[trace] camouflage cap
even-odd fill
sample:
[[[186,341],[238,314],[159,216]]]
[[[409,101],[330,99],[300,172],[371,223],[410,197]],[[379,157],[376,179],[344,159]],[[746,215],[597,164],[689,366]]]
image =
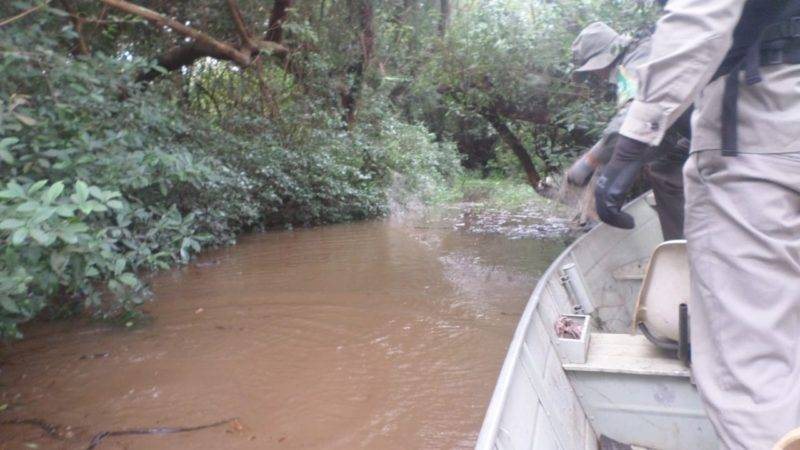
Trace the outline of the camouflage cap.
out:
[[[587,72],[605,69],[611,65],[630,42],[629,38],[620,35],[614,30],[603,22],[595,22],[583,29],[572,44],[572,50],[573,60],[578,67],[574,72]]]

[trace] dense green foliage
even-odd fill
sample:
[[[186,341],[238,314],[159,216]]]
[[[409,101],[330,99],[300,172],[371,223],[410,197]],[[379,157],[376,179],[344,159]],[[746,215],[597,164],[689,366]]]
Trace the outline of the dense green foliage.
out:
[[[54,314],[84,306],[103,315],[131,312],[149,293],[137,276],[142,270],[163,268],[186,261],[203,246],[230,242],[242,230],[286,224],[310,224],[360,219],[384,214],[394,174],[403,174],[410,190],[441,182],[460,169],[452,145],[435,143],[424,127],[401,122],[389,114],[366,118],[350,131],[344,129],[339,111],[322,108],[314,99],[300,99],[285,105],[281,117],[227,114],[203,109],[204,104],[188,108],[156,87],[120,100],[120,92],[137,90],[133,77],[147,61],[98,55],[79,59],[58,51],[59,41],[71,37],[72,31],[45,32],[54,16],[39,16],[19,28],[0,29],[4,57],[0,69],[0,96],[3,110],[0,119],[0,179],[0,237],[4,242],[0,263],[0,335],[18,336],[16,324],[34,317],[47,305]],[[380,111],[381,104],[368,106]]]
[[[613,113],[614,104],[608,100],[604,90],[591,89],[573,82],[570,75],[572,68],[570,44],[583,27],[594,21],[603,20],[621,33],[631,33],[653,24],[657,11],[651,3],[624,0],[544,1],[482,0],[463,4],[460,13],[455,16],[442,42],[440,54],[423,71],[434,79],[423,81],[424,85],[437,87],[452,114],[470,117],[496,114],[502,118],[528,151],[542,176],[547,176],[557,172],[580,152],[593,143]],[[520,164],[505,145],[499,147],[488,167],[504,175],[521,175]],[[442,124],[444,134],[456,137],[464,125],[463,121]]]
[[[390,203],[428,197],[462,171],[459,162],[502,177],[521,173],[505,139],[498,138],[496,120],[502,121],[529,151],[541,175],[552,174],[596,137],[612,106],[601,96],[570,82],[569,43],[583,25],[602,18],[622,31],[633,31],[652,20],[653,8],[635,0],[573,0],[560,2],[506,0],[456,1],[329,0],[325,2],[257,1],[226,2],[239,8],[250,36],[244,34],[223,2],[142,0],[134,2],[196,28],[236,55],[222,54],[200,45],[201,56],[180,61],[173,52],[195,44],[182,34],[94,0],[19,0],[0,4],[0,301],[0,337],[20,337],[17,325],[43,313],[58,315],[85,310],[102,317],[132,317],[150,293],[140,274],[185,262],[205,246],[231,243],[243,231],[278,226],[306,225],[362,219],[386,214]],[[247,43],[261,36],[278,48],[260,53]]]

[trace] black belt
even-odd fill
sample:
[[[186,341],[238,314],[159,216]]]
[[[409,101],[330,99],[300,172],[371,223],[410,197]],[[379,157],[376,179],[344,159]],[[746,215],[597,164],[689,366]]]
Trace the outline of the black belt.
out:
[[[722,154],[726,156],[735,156],[738,152],[738,142],[737,127],[738,117],[737,104],[739,93],[739,72],[744,70],[746,85],[753,85],[762,81],[760,67],[783,64],[800,64],[800,16],[772,26],[776,27],[787,22],[793,25],[788,28],[782,26],[781,30],[789,30],[793,36],[767,40],[762,39],[745,51],[743,56],[731,69],[721,67],[717,74],[729,73],[724,85],[721,122]],[[774,32],[769,27],[764,34],[772,37]]]
[[[766,26],[761,34],[762,38],[762,42],[767,42],[779,39],[796,38],[800,37],[800,16],[795,16]]]

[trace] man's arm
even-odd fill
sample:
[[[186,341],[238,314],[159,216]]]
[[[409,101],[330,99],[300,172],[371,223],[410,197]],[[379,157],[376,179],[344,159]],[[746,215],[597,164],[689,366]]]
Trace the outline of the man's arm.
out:
[[[620,134],[653,147],[660,143],[666,131],[691,104],[699,93],[710,81],[731,45],[733,32],[747,0],[669,0],[665,15],[658,21],[649,60],[635,69],[639,83],[637,94],[622,125]]]
[[[658,21],[649,60],[636,69],[639,84],[636,96],[622,125],[613,156],[598,179],[595,191],[596,209],[601,220],[613,226],[627,229],[635,227],[634,218],[621,210],[626,195],[653,149],[660,144],[667,130],[694,101],[699,93],[710,81],[732,44],[733,32],[747,0],[671,0],[667,5],[666,14]]]

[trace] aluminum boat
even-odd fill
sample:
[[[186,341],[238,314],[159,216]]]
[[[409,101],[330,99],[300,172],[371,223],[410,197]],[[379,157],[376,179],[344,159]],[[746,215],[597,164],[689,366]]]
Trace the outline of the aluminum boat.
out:
[[[611,448],[639,448],[663,450],[717,449],[718,442],[690,376],[690,371],[677,352],[661,348],[633,325],[648,303],[648,315],[657,322],[654,311],[667,300],[656,296],[688,297],[688,269],[682,242],[663,243],[651,193],[645,194],[626,206],[626,211],[634,216],[637,226],[631,230],[620,230],[601,224],[579,238],[555,260],[538,283],[521,317],[502,368],[476,444],[478,450],[545,449],[573,450]],[[653,276],[651,257],[658,248],[661,253],[657,276]],[[578,326],[572,336],[564,336],[565,323]],[[679,320],[676,309],[666,320],[671,326]]]

